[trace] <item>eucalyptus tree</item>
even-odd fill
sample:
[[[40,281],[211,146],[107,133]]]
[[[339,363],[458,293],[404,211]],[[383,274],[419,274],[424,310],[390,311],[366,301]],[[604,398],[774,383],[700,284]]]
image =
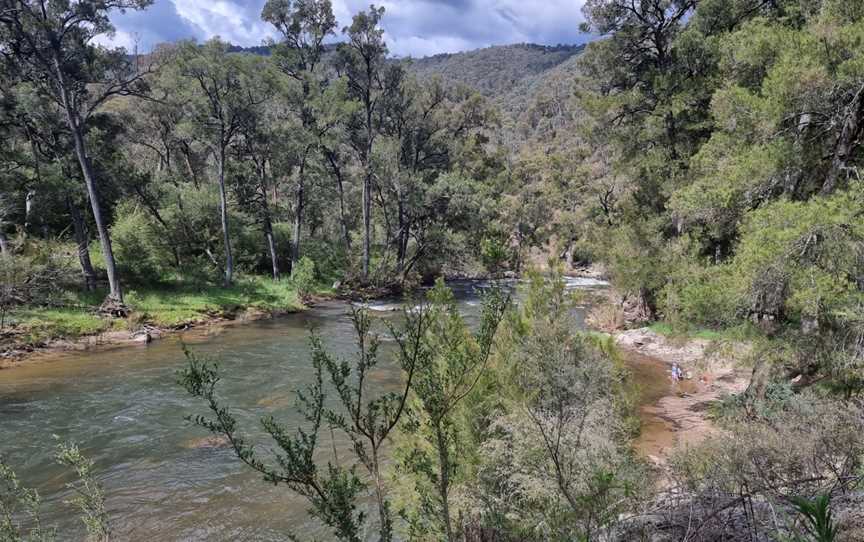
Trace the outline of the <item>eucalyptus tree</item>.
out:
[[[339,46],[336,65],[339,72],[347,78],[349,96],[360,103],[358,111],[351,116],[347,124],[350,143],[362,169],[362,205],[363,235],[362,280],[368,281],[370,270],[372,226],[372,193],[375,174],[373,158],[373,148],[379,129],[382,104],[381,97],[385,91],[383,74],[388,67],[386,61],[388,50],[380,24],[385,8],[372,5],[367,12],[361,12],[355,15],[351,25],[342,29],[348,40]],[[392,70],[400,68],[391,65]]]
[[[0,160],[14,173],[5,183],[4,190],[9,196],[8,217],[15,217],[19,248],[27,241],[29,235],[39,224],[43,236],[47,237],[51,231],[55,232],[67,229],[70,224],[61,218],[68,213],[77,249],[78,257],[87,291],[95,291],[97,285],[96,276],[89,254],[89,229],[81,208],[86,202],[86,193],[82,188],[80,167],[75,156],[72,138],[65,124],[61,108],[33,84],[19,81],[15,83],[7,78],[0,95],[3,110],[0,114],[0,129],[5,132],[6,147],[0,156]]]
[[[273,60],[281,71],[295,83],[285,97],[289,108],[299,120],[301,130],[295,132],[298,150],[297,162],[291,259],[292,268],[299,261],[304,210],[306,205],[307,175],[310,161],[318,147],[317,140],[321,131],[328,129],[322,125],[321,96],[327,78],[320,68],[324,47],[324,40],[333,34],[337,24],[330,0],[268,0],[262,11],[262,18],[273,25],[279,34],[280,41],[273,46]]]
[[[277,245],[273,227],[275,211],[273,206],[279,202],[275,201],[275,195],[286,178],[286,172],[292,170],[296,164],[296,155],[291,149],[291,136],[298,127],[295,123],[285,123],[271,101],[270,107],[258,107],[252,115],[246,118],[241,127],[242,137],[235,147],[238,158],[238,180],[235,190],[240,204],[252,209],[257,222],[261,226],[269,256],[272,278],[279,280],[281,273]]]
[[[229,226],[228,197],[226,174],[229,158],[229,147],[241,137],[243,124],[255,111],[273,96],[275,83],[261,58],[230,53],[230,45],[215,38],[200,46],[192,42],[181,43],[175,68],[182,81],[180,86],[186,111],[186,115],[182,128],[203,145],[215,162],[215,173],[220,195],[220,217],[225,255],[224,276],[224,286],[230,286],[233,280],[234,264]]]
[[[452,181],[458,178],[464,181],[464,176],[443,176],[451,170],[461,147],[491,123],[491,112],[483,99],[475,93],[458,89],[448,89],[438,80],[421,83],[401,70],[388,70],[385,86],[389,91],[382,96],[381,150],[375,153],[382,170],[380,193],[387,192],[387,196],[382,196],[381,207],[395,216],[394,220],[384,220],[389,224],[388,244],[395,245],[397,274],[402,282],[420,260],[432,252],[436,241],[442,238],[434,232],[441,226],[450,227],[452,231],[460,230],[460,205],[469,203],[465,191],[468,183]]]
[[[145,74],[140,68],[137,57],[131,57],[121,48],[109,50],[95,44],[94,39],[114,30],[108,15],[115,11],[146,8],[153,0],[83,0],[72,2],[61,0],[1,0],[0,5],[0,51],[5,61],[16,65],[23,80],[36,86],[61,107],[74,144],[75,152],[87,190],[104,258],[110,288],[109,299],[122,304],[123,295],[112,248],[110,236],[99,193],[100,184],[92,164],[87,139],[88,123],[108,101],[117,96],[137,94],[146,91]]]
[[[154,100],[136,100],[126,104],[125,116],[128,128],[123,135],[121,148],[129,162],[134,164],[141,174],[134,176],[134,182],[125,183],[126,192],[134,198],[164,232],[165,240],[173,253],[176,267],[192,264],[197,256],[204,256],[215,269],[221,267],[213,245],[221,235],[212,236],[202,233],[209,228],[199,228],[190,208],[205,179],[208,159],[207,149],[197,142],[194,131],[188,129],[187,89],[175,66],[169,65],[150,78]],[[165,46],[156,52],[171,60],[177,52],[175,46]]]

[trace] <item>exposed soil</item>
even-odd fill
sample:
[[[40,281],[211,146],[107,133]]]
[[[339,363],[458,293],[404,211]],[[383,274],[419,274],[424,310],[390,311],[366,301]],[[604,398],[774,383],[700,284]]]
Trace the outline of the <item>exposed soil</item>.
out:
[[[616,332],[615,337],[618,347],[629,356],[634,368],[660,365],[664,371],[653,370],[654,379],[662,374],[663,382],[643,382],[643,393],[648,393],[647,400],[641,409],[642,431],[635,444],[637,450],[659,467],[665,467],[670,454],[678,449],[696,444],[719,431],[707,416],[710,405],[724,396],[744,391],[748,382],[747,374],[733,361],[743,353],[742,347],[721,348],[709,341],[695,339],[678,341],[657,334],[647,328]],[[685,371],[686,379],[676,382],[671,379],[671,366],[675,362]]]

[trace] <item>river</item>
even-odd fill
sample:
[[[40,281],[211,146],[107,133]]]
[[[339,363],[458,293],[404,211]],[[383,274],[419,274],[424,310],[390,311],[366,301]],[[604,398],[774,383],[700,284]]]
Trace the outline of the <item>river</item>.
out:
[[[259,476],[238,463],[232,452],[206,441],[207,433],[184,420],[187,414],[204,413],[200,402],[189,397],[177,383],[177,372],[185,365],[181,340],[199,354],[217,358],[223,373],[220,393],[263,452],[269,449],[256,424],[259,417],[271,413],[291,427],[301,423],[293,408],[294,390],[306,386],[312,377],[308,348],[309,328],[317,329],[329,351],[345,355],[353,353],[353,330],[344,304],[331,302],[302,313],[235,326],[218,327],[167,338],[147,345],[78,353],[58,354],[48,361],[27,363],[0,372],[0,451],[25,484],[38,490],[43,499],[43,522],[58,526],[61,540],[81,540],[83,528],[67,501],[69,474],[50,459],[56,439],[76,441],[86,455],[95,460],[99,480],[105,488],[115,539],[133,542],[189,540],[200,541],[283,540],[287,531],[302,539],[327,538],[327,532],[307,516],[307,503],[284,488],[264,484]],[[482,283],[456,282],[450,284],[468,321],[476,319]],[[399,385],[399,372],[385,361],[373,377],[377,388],[384,392]],[[649,383],[663,381],[663,366],[645,361],[633,367],[638,380]],[[380,302],[370,307],[381,319],[398,318],[399,302]],[[570,278],[570,288],[598,287],[596,282]],[[655,401],[665,388],[651,384],[645,401]],[[584,311],[576,320],[584,326]]]

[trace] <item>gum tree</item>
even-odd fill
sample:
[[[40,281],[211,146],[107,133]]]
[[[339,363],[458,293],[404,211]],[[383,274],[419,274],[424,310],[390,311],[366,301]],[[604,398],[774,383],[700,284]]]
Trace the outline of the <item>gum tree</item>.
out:
[[[362,279],[368,282],[370,269],[371,247],[371,222],[373,181],[375,174],[373,162],[373,147],[379,131],[379,114],[383,105],[380,97],[385,92],[382,75],[386,67],[387,46],[383,38],[383,29],[379,26],[384,13],[384,8],[376,8],[373,4],[368,11],[355,14],[351,25],[343,29],[348,41],[341,45],[338,53],[337,68],[347,79],[350,97],[360,103],[360,108],[348,121],[348,128],[350,144],[361,166],[363,176],[362,195],[363,244],[362,267]]]
[[[213,157],[220,198],[220,217],[225,255],[225,261],[223,282],[226,287],[233,283],[234,263],[229,226],[227,176],[228,162],[230,158],[229,148],[241,138],[243,125],[259,108],[272,97],[274,90],[274,81],[259,59],[230,53],[228,44],[216,38],[201,46],[188,42],[181,45],[176,65],[179,87],[184,94],[186,109],[186,118],[182,129],[188,132],[207,149],[208,154]]]
[[[324,50],[323,41],[333,33],[337,25],[330,0],[269,0],[262,10],[262,18],[273,25],[279,34],[281,40],[275,44],[273,57],[278,69],[297,85],[288,90],[286,97],[289,109],[298,119],[302,129],[295,135],[299,141],[298,149],[291,258],[292,267],[299,262],[303,216],[306,204],[307,177],[311,159],[316,149],[319,132],[329,129],[320,109],[321,97],[325,80],[319,68]]]
[[[61,108],[73,141],[75,154],[85,183],[104,258],[110,289],[109,300],[122,304],[123,294],[112,249],[108,226],[99,194],[100,182],[93,166],[87,140],[88,123],[111,98],[139,94],[146,90],[144,76],[146,72],[139,69],[138,61],[121,48],[109,50],[94,44],[94,38],[114,31],[109,19],[110,12],[146,8],[153,0],[83,0],[74,2],[63,0],[0,0],[0,54],[5,62],[14,64],[24,80],[34,85]]]

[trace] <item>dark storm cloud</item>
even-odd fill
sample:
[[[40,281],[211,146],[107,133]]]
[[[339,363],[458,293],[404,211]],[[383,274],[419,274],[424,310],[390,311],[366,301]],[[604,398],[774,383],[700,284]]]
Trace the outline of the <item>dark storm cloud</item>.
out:
[[[579,31],[581,0],[380,0],[376,3],[386,8],[384,26],[391,53],[401,56],[422,56],[444,52],[454,52],[498,44],[529,42],[544,44],[577,43],[587,41]],[[157,43],[191,37],[202,40],[218,35],[224,39],[240,45],[257,45],[271,35],[271,29],[259,19],[264,0],[157,0],[146,12],[130,13],[113,17],[118,30],[113,42],[128,46],[137,34],[142,48],[148,49]],[[341,27],[348,24],[353,13],[369,8],[369,0],[333,0],[333,7]]]

